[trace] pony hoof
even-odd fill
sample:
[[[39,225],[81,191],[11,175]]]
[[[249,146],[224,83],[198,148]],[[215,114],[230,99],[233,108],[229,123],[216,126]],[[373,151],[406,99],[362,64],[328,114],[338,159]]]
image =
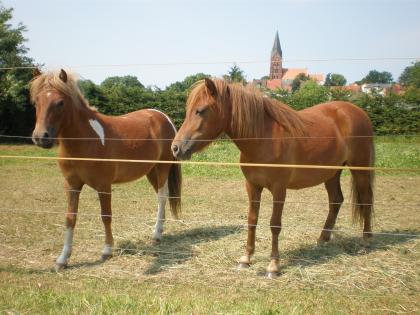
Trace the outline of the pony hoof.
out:
[[[151,241],[152,245],[159,245],[161,243],[161,239],[154,238],[153,237]]]
[[[57,271],[57,273],[65,269],[66,267],[67,269],[67,264],[56,263],[54,269],[56,273]]]
[[[363,237],[361,241],[361,245],[364,247],[370,247],[372,242],[372,241],[371,237]]]
[[[330,241],[323,238],[319,238],[317,241],[317,245],[320,246],[321,246],[329,242]]]
[[[112,254],[103,254],[101,257],[101,261],[104,262],[108,260],[112,257]]]
[[[239,263],[237,269],[238,270],[245,270],[250,268],[250,264],[248,263]]]
[[[266,275],[267,278],[270,279],[276,279],[278,276],[278,272],[267,272]]]

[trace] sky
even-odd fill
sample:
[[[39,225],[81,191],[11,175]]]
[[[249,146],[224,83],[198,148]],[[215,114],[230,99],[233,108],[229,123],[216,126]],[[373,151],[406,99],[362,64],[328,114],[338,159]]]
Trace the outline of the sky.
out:
[[[294,0],[277,1],[237,0],[73,0],[69,1],[59,0],[0,0],[6,8],[14,8],[12,25],[16,25],[20,22],[29,29],[25,34],[30,57],[50,70],[64,68],[77,73],[83,78],[99,83],[109,76],[134,75],[145,85],[163,88],[176,81],[182,81],[186,76],[201,72],[217,77],[226,74],[235,62],[242,70],[248,80],[268,75],[270,54],[276,31],[278,31],[283,54],[283,67],[308,68],[310,73],[339,73],[344,75],[350,83],[362,78],[371,70],[390,71],[396,81],[404,68],[420,57],[420,0]],[[383,60],[387,58],[413,58],[401,60]],[[374,59],[376,60],[358,61],[347,59]]]

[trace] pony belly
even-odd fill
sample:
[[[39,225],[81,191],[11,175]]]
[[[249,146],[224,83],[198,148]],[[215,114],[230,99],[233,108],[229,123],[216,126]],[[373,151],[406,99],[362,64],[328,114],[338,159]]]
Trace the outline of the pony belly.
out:
[[[302,169],[300,170],[296,170],[292,175],[288,183],[287,188],[290,189],[298,189],[310,187],[315,186],[321,184],[325,182],[334,176],[339,170],[324,169],[318,170],[320,169]]]
[[[132,181],[137,179],[149,173],[149,172],[154,166],[154,164],[148,163],[119,163],[113,180],[113,183],[122,183]]]

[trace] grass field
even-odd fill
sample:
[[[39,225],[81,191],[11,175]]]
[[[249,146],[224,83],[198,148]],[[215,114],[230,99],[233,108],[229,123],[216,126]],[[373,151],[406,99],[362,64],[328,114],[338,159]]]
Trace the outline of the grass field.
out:
[[[264,192],[257,233],[256,252],[251,269],[238,272],[235,264],[243,251],[246,238],[247,199],[240,170],[235,167],[183,166],[184,184],[182,221],[167,221],[161,244],[153,245],[150,239],[156,211],[156,197],[145,179],[113,187],[113,228],[116,245],[113,258],[105,263],[98,262],[104,237],[97,194],[87,187],[81,195],[80,210],[69,268],[58,274],[53,271],[54,262],[63,245],[65,198],[62,178],[55,161],[43,161],[0,159],[0,313],[11,314],[174,314],[303,314],[310,313],[335,314],[382,313],[397,314],[420,312],[420,201],[419,196],[420,172],[380,172],[376,181],[376,214],[374,231],[378,233],[368,249],[360,245],[360,227],[351,225],[350,205],[343,204],[332,242],[318,247],[316,242],[327,214],[327,194],[322,186],[288,193],[280,242],[282,274],[272,281],[264,276],[271,248],[271,234],[268,226],[271,213],[271,201],[268,193]],[[377,166],[420,168],[420,142],[418,138],[382,138],[376,142]],[[222,140],[197,156],[194,160],[238,162],[239,153],[232,144]],[[0,145],[0,155],[55,156],[56,150],[48,151],[25,145]],[[349,176],[341,178],[346,202],[349,194]]]

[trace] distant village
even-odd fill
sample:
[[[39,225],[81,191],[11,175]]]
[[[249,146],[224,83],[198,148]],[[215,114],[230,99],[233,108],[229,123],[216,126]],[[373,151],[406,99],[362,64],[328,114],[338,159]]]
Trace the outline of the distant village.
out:
[[[275,90],[280,88],[288,91],[292,91],[292,84],[298,75],[303,75],[308,77],[319,85],[325,85],[325,75],[321,73],[309,73],[308,68],[283,68],[283,54],[280,43],[278,32],[276,32],[273,47],[271,51],[270,66],[269,76],[259,79],[254,79],[250,84],[257,87],[265,89]],[[352,92],[377,93],[381,95],[386,95],[391,91],[398,94],[402,93],[402,88],[399,84],[387,83],[366,83],[362,84],[352,83],[352,84],[340,86],[331,86],[331,88],[352,91]]]

